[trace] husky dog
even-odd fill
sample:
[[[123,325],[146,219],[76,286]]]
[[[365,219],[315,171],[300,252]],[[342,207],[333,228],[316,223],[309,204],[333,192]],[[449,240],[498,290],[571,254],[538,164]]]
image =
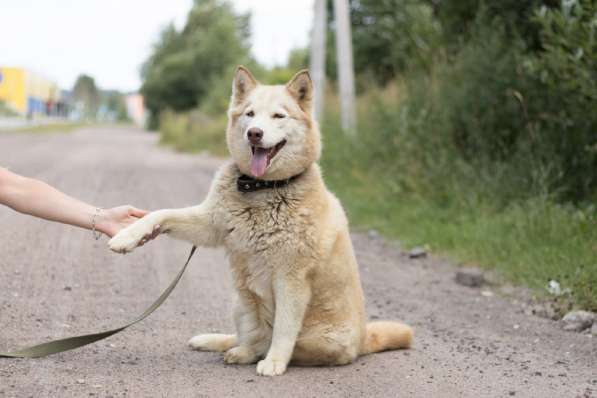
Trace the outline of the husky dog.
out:
[[[285,85],[261,85],[246,68],[240,66],[236,71],[228,114],[227,143],[232,159],[219,170],[203,203],[189,208],[160,210],[150,214],[123,230],[108,242],[110,249],[121,253],[133,251],[159,224],[164,232],[198,246],[224,246],[229,256],[236,296],[234,311],[236,334],[201,334],[188,341],[193,349],[223,352],[226,363],[244,364],[257,363],[258,375],[282,375],[290,362],[301,365],[341,365],[350,363],[362,354],[409,347],[412,339],[411,327],[397,322],[385,321],[367,323],[363,293],[346,217],[339,200],[326,189],[317,162],[321,151],[320,132],[312,114],[313,85],[308,71],[300,71]]]

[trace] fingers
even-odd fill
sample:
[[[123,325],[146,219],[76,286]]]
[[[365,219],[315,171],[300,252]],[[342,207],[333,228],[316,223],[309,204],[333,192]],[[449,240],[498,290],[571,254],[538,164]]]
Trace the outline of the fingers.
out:
[[[134,207],[131,206],[129,209],[129,214],[132,216],[139,218],[141,218],[148,214],[149,212],[145,210],[138,209]]]

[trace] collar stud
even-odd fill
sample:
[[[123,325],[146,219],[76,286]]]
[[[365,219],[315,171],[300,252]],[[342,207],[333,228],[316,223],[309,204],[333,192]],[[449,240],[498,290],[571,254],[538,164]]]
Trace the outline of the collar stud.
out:
[[[303,173],[299,174],[284,180],[277,180],[273,181],[269,180],[259,180],[249,176],[245,175],[240,175],[237,179],[237,190],[244,193],[256,191],[269,188],[280,188],[284,187],[288,185]]]

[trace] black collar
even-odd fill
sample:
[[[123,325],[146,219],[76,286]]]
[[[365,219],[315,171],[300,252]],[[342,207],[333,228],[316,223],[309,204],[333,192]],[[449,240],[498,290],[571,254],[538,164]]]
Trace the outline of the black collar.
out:
[[[279,188],[287,186],[291,182],[297,178],[303,173],[293,176],[288,179],[280,180],[261,180],[242,174],[237,179],[237,187],[238,191],[243,193],[252,192],[264,189]]]

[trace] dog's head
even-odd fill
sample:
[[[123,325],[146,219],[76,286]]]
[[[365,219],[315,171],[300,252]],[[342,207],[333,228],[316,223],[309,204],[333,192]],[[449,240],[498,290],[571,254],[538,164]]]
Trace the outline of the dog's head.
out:
[[[313,83],[307,70],[299,72],[285,85],[261,85],[246,68],[238,66],[233,83],[232,94],[228,115],[227,140],[229,151],[242,173],[258,178],[268,180],[286,179],[301,173],[319,158],[321,150],[320,136],[318,127],[312,116]]]

